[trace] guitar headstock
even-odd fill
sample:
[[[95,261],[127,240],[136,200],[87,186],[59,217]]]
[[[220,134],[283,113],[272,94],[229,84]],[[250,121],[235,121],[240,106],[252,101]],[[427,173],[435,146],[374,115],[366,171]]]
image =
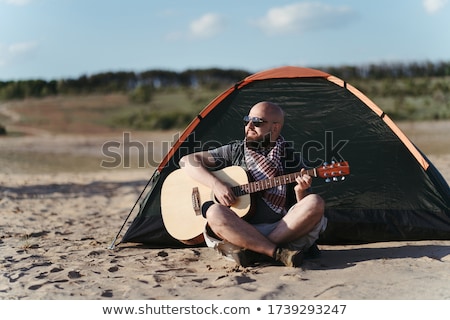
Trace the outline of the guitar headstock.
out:
[[[334,181],[339,181],[338,177],[341,177],[340,180],[344,180],[346,175],[350,175],[350,168],[348,162],[346,161],[334,162],[334,161],[330,164],[324,163],[323,166],[319,167],[316,168],[317,174],[320,177],[325,178],[326,183],[327,182]]]

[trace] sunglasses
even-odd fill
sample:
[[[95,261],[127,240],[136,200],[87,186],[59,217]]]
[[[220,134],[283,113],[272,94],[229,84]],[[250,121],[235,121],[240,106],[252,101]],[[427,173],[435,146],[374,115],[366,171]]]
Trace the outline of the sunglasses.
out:
[[[260,127],[263,123],[268,122],[268,121],[261,119],[263,118],[255,117],[251,117],[247,115],[243,117],[244,125],[247,126],[250,121],[252,122],[255,127]]]

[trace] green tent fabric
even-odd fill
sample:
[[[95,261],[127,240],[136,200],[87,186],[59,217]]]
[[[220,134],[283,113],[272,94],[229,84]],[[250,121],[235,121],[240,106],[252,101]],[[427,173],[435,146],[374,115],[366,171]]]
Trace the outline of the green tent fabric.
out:
[[[279,104],[286,111],[286,119],[282,134],[311,164],[320,165],[326,162],[345,160],[350,164],[351,173],[344,181],[329,183],[317,178],[313,184],[314,192],[319,193],[326,201],[326,215],[328,219],[328,227],[319,240],[320,244],[350,244],[386,241],[450,239],[450,193],[448,183],[422,152],[415,147],[388,116],[366,96],[346,82],[325,72],[312,69],[286,66],[259,72],[244,79],[220,95],[204,108],[180,136],[149,181],[150,186],[140,202],[139,211],[122,239],[122,243],[131,242],[159,246],[185,246],[181,242],[171,237],[166,231],[161,215],[161,187],[166,177],[177,168],[179,159],[185,154],[218,146],[243,137],[242,118],[256,102],[267,100]]]

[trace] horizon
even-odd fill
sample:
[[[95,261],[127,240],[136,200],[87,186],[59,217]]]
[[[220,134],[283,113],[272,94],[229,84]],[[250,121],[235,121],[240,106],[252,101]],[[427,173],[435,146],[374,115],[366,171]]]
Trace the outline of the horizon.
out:
[[[89,74],[82,74],[75,77],[71,77],[47,79],[39,78],[17,79],[12,80],[6,79],[0,79],[0,82],[41,81],[49,82],[54,81],[71,80],[75,80],[79,79],[83,77],[90,77],[110,73],[114,74],[123,72],[124,73],[133,73],[136,75],[147,72],[156,71],[169,72],[173,72],[179,74],[184,72],[202,70],[216,69],[226,71],[232,71],[230,70],[248,72],[250,76],[253,73],[246,69],[214,67],[205,67],[203,68],[190,68],[183,70],[173,70],[156,68],[143,70],[115,70],[117,71],[108,70],[96,72]],[[332,65],[324,66],[306,67],[304,68],[308,68],[326,72],[325,70],[328,68],[343,68],[347,67],[358,68],[363,68],[368,67],[373,65],[377,66],[381,66],[385,65],[394,67],[397,66],[408,66],[414,64],[426,64],[430,63],[434,65],[441,63],[445,63],[446,64],[450,63],[450,58],[446,61],[422,61],[400,62],[389,62],[371,63],[356,65]],[[264,71],[269,69],[255,71],[257,72]],[[296,67],[303,67],[305,66],[293,66]],[[284,67],[283,65],[278,67]]]

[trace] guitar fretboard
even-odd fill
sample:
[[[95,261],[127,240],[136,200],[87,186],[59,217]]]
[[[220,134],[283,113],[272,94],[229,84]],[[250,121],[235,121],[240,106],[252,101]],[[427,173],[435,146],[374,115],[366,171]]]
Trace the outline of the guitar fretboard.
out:
[[[272,178],[251,182],[250,183],[232,187],[232,190],[235,195],[239,197],[240,196],[265,190],[282,185],[289,184],[295,182],[296,177],[300,175],[300,172],[296,172],[289,174],[283,175]],[[317,177],[316,169],[310,169],[306,170],[306,174],[311,175],[309,176]]]

